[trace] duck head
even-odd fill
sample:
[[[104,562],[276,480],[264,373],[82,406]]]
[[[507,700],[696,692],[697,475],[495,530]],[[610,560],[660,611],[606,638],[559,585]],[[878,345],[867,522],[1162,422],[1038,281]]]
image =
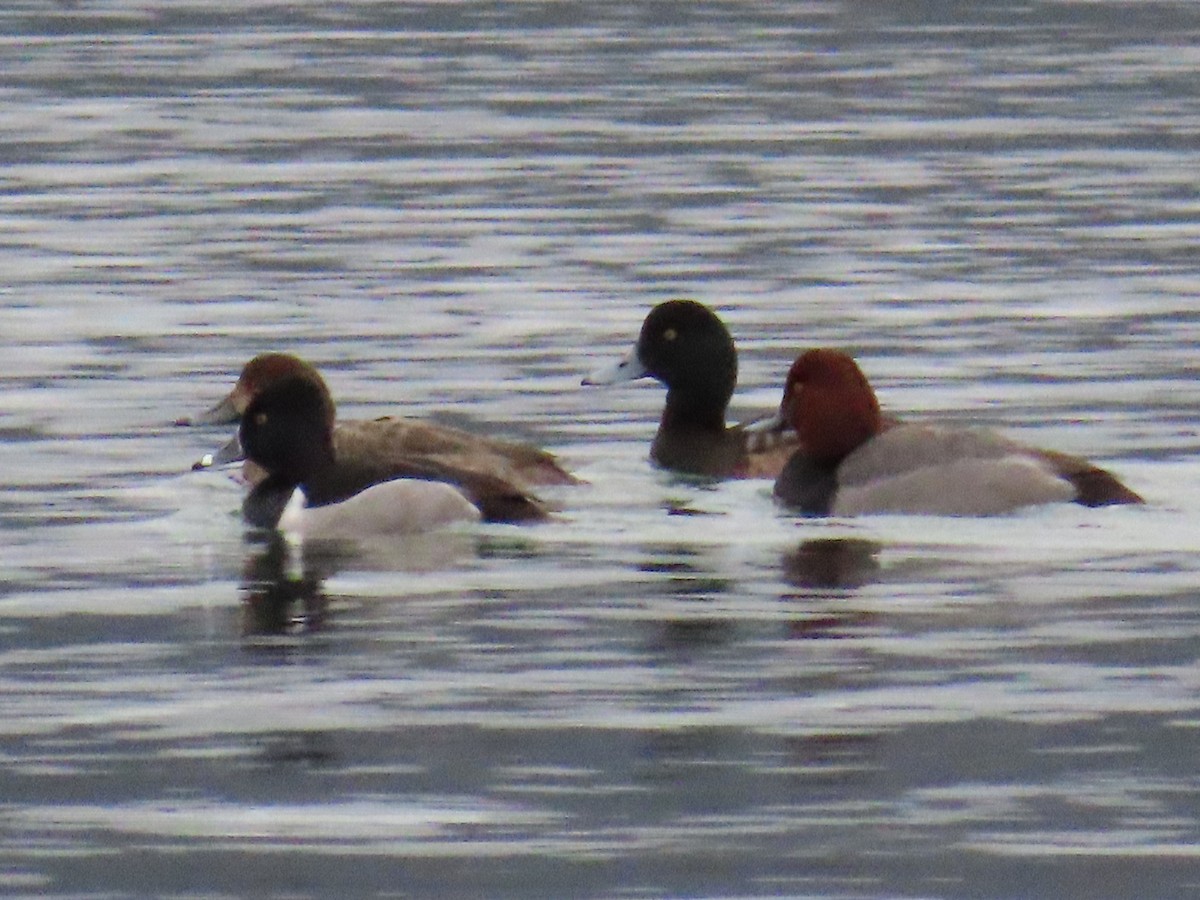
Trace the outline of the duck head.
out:
[[[179,424],[211,425],[237,423],[251,402],[261,391],[289,378],[303,378],[324,386],[323,380],[314,367],[294,355],[283,353],[271,352],[257,355],[244,366],[234,387],[228,395],[209,410],[191,419],[180,419]],[[334,414],[334,404],[326,388],[326,399],[330,415]]]
[[[813,349],[796,358],[788,374],[780,410],[780,419],[794,428],[805,451],[812,460],[823,465],[835,465],[856,448],[882,430],[882,417],[876,396],[865,376],[851,357],[840,351],[829,349]]]
[[[584,384],[613,384],[651,376],[669,388],[665,419],[677,419],[684,422],[702,424],[718,417],[720,426],[724,428],[724,413],[735,388],[737,373],[737,358],[733,339],[719,317],[709,308],[693,300],[675,299],[656,305],[646,317],[634,349],[617,364],[601,369],[584,379]]]
[[[334,463],[332,402],[328,400],[328,392],[319,377],[316,383],[305,377],[289,377],[275,383],[259,392],[244,410],[239,431],[239,439],[247,458],[265,470],[274,480],[290,485],[299,485]]]

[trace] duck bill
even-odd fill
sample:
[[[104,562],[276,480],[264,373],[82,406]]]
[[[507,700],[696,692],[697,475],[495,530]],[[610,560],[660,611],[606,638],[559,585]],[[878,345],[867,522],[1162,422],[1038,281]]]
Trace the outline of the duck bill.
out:
[[[770,416],[747,423],[743,427],[747,449],[753,453],[769,453],[787,443],[793,427],[781,408]]]
[[[229,441],[214,453],[206,454],[192,465],[192,471],[224,465],[241,461],[245,458],[244,451],[240,442],[239,436],[235,434]]]
[[[649,372],[639,358],[635,347],[629,354],[618,362],[609,364],[591,373],[582,380],[582,385],[588,386],[620,384],[648,376]]]
[[[209,410],[191,418],[185,418],[178,420],[177,424],[186,426],[223,425],[232,424],[238,422],[240,418],[239,399],[235,390]]]
[[[748,423],[742,428],[747,434],[758,436],[776,436],[792,430],[792,426],[781,408],[771,415]]]

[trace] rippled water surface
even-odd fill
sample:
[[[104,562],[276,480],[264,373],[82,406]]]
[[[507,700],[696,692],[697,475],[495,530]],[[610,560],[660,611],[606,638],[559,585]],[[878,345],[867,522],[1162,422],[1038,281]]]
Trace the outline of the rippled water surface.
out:
[[[16,2],[0,10],[0,482],[0,892],[55,897],[1182,897],[1200,894],[1200,469],[1197,290],[1200,8],[1190,2],[307,2]],[[856,353],[888,408],[907,417],[994,425],[1027,441],[1097,458],[1148,497],[1147,508],[1044,509],[993,520],[886,517],[807,522],[774,509],[768,483],[695,484],[651,468],[646,456],[664,394],[655,384],[581,389],[580,375],[625,351],[653,303],[682,294],[718,307],[742,351],[735,415],[769,408],[798,349],[835,344]],[[230,473],[187,471],[226,432],[171,425],[217,400],[248,357],[267,348],[298,351],[324,370],[345,415],[428,415],[553,448],[588,484],[546,491],[560,514],[540,527],[487,526],[298,565],[243,535]]]

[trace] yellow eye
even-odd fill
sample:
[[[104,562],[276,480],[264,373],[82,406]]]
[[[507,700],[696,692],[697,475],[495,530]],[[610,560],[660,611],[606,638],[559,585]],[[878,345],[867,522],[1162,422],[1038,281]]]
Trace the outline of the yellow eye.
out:
[[[258,412],[255,417],[255,424],[259,426],[264,426],[268,421],[268,415],[263,412]]]
[[[676,329],[672,328],[667,328],[663,333],[663,339],[668,342],[672,342],[678,337]]]

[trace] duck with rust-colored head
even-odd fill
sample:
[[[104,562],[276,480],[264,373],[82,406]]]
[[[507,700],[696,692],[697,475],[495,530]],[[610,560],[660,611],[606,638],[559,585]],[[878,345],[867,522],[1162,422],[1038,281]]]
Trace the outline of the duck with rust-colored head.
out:
[[[719,477],[776,477],[796,446],[789,436],[781,441],[766,441],[745,431],[742,425],[728,426],[725,417],[737,380],[737,355],[733,340],[722,321],[712,309],[692,300],[676,299],[659,304],[647,315],[634,348],[625,358],[586,377],[584,385],[607,385],[651,377],[666,385],[668,396],[649,456],[657,465],[683,473]]]
[[[1110,473],[1078,457],[1025,445],[988,430],[896,423],[882,416],[874,391],[853,358],[833,349],[815,349],[800,355],[789,371],[777,423],[795,430],[803,449],[794,454],[776,480],[775,495],[785,504],[811,515],[846,515],[881,512],[956,515],[1002,514],[1033,505],[1068,501],[1087,506],[1143,503],[1143,499]]]

